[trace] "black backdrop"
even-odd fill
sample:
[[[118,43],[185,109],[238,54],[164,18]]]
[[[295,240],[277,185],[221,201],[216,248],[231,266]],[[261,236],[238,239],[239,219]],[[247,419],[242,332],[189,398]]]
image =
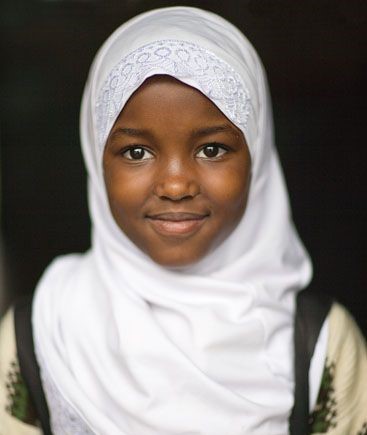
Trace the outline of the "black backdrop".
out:
[[[332,293],[353,312],[366,334],[367,324],[366,186],[366,124],[367,2],[352,0],[313,0],[296,2],[292,0],[200,1],[114,1],[0,0],[1,59],[1,92],[0,123],[2,194],[2,229],[6,252],[7,288],[7,304],[19,295],[32,291],[42,271],[52,258],[59,254],[86,250],[89,244],[90,226],[85,195],[85,174],[79,149],[78,128],[78,112],[83,85],[94,53],[106,37],[123,21],[147,9],[178,4],[202,7],[221,14],[242,29],[256,47],[266,67],[273,99],[277,144],[285,171],[297,227],[313,259],[315,270],[314,286],[317,290]]]

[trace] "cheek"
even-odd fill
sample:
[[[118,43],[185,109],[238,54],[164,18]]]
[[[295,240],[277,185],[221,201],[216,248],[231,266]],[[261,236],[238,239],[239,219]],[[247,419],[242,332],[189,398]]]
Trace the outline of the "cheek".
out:
[[[223,171],[219,170],[206,177],[206,189],[211,199],[212,203],[216,205],[222,213],[227,215],[227,218],[231,219],[230,212],[234,214],[233,219],[238,218],[237,213],[242,214],[246,205],[248,188],[249,186],[249,169],[243,166],[239,168],[235,167],[229,168]]]
[[[137,173],[133,171],[123,170],[117,165],[113,165],[110,167],[105,167],[105,183],[109,202],[112,213],[117,223],[121,224],[121,220],[129,216],[138,214],[148,197],[151,184],[151,180],[149,175],[144,173]]]

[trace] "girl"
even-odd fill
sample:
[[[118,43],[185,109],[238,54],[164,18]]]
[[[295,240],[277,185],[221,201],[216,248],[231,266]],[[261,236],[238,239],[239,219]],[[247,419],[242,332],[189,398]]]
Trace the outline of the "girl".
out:
[[[125,23],[106,41],[94,61],[84,92],[81,115],[81,140],[89,178],[89,198],[92,223],[92,248],[85,254],[62,257],[50,264],[37,288],[32,307],[34,345],[50,416],[52,434],[145,435],[233,435],[248,434],[277,435],[289,433],[289,419],[295,402],[294,333],[297,293],[308,285],[312,276],[311,263],[291,221],[286,189],[274,145],[271,109],[265,74],[255,51],[239,30],[215,14],[192,8],[178,7],[147,12]],[[308,377],[309,390],[310,433],[367,434],[367,363],[365,342],[349,314],[340,306],[334,303],[319,334]],[[11,310],[3,321],[1,333],[1,373],[0,434],[41,434],[30,406],[22,375],[18,370],[14,332],[14,315]],[[21,405],[16,390],[24,400]],[[11,393],[7,399],[6,384]]]

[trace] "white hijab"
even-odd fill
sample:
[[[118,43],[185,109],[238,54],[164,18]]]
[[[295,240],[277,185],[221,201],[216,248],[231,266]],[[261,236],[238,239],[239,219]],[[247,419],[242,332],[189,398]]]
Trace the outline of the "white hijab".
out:
[[[33,317],[35,344],[51,415],[54,434],[143,435],[273,435],[288,434],[288,419],[293,403],[294,376],[293,367],[293,325],[296,293],[308,284],[312,274],[310,261],[292,223],[286,189],[274,145],[271,108],[265,75],[257,53],[239,30],[217,15],[194,8],[174,7],[156,10],[137,16],[117,29],[104,44],[95,58],[84,92],[81,115],[81,140],[89,178],[89,199],[93,233],[91,250],[83,255],[72,255],[59,258],[49,266],[36,290]],[[117,116],[132,93],[150,76],[155,74],[168,74],[200,90],[245,134],[252,158],[252,180],[246,212],[236,229],[219,247],[197,264],[180,272],[165,269],[154,262],[131,242],[115,224],[108,205],[102,171],[102,153],[105,140]]]

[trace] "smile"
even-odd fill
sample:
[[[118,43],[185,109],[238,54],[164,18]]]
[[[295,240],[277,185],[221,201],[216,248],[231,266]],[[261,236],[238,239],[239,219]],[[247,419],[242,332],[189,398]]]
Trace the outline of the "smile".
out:
[[[147,219],[155,231],[159,234],[165,236],[185,236],[192,235],[202,227],[209,215],[210,214],[201,214],[181,212],[175,212],[173,213],[163,213],[152,215],[148,215]]]

